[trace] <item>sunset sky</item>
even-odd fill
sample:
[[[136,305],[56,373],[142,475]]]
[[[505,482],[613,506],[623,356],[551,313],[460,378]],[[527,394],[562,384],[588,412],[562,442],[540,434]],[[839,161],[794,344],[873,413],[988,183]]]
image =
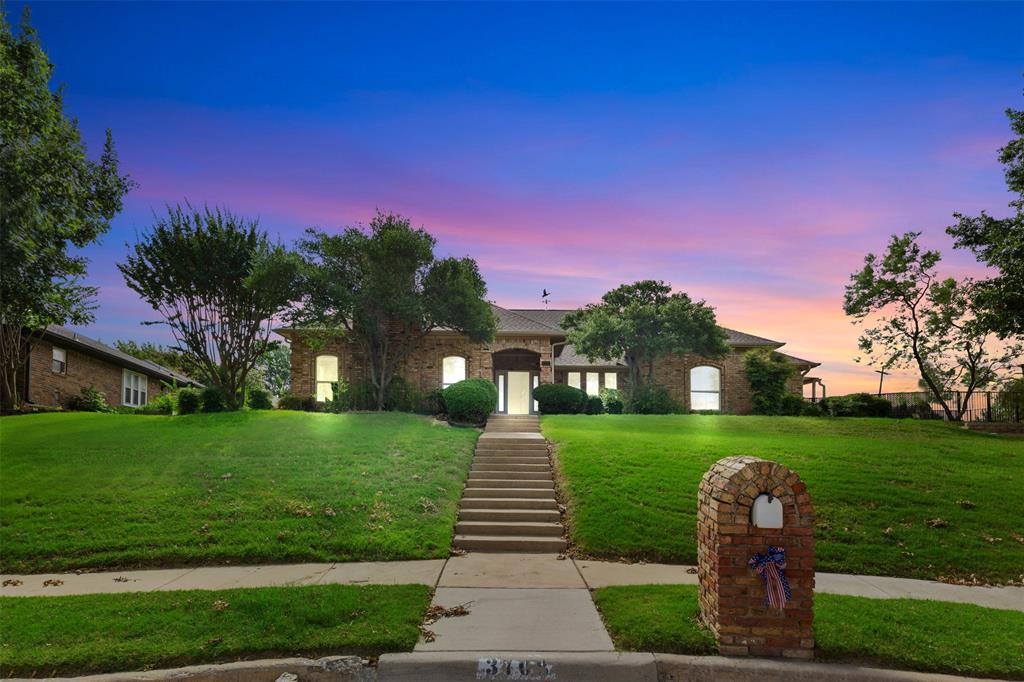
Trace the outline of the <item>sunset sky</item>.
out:
[[[871,368],[855,364],[857,332],[841,311],[842,288],[867,251],[883,249],[889,234],[913,229],[945,254],[942,271],[955,275],[982,273],[971,255],[954,253],[944,232],[953,212],[1006,214],[1009,199],[995,153],[1010,137],[1003,109],[1024,104],[1024,3],[678,4],[151,4],[32,3],[33,19],[92,151],[98,152],[104,128],[112,128],[124,168],[138,183],[102,244],[88,249],[91,282],[101,288],[95,324],[81,331],[108,342],[118,339],[170,341],[167,330],[139,324],[156,316],[126,287],[114,265],[167,201],[209,202],[255,217],[274,236],[290,243],[307,225],[335,229],[371,219],[376,207],[402,213],[437,236],[441,252],[477,259],[496,304],[539,308],[542,288],[552,291],[551,307],[578,307],[623,282],[655,277],[716,306],[720,324],[787,342],[786,352],[816,361],[832,395],[878,387]],[[889,390],[914,389],[917,379],[907,373],[887,380]],[[14,20],[24,4],[7,3]]]

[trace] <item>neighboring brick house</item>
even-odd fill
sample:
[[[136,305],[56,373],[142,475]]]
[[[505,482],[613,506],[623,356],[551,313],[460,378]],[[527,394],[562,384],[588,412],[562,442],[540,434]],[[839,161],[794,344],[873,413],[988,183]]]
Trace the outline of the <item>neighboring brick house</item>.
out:
[[[104,394],[109,405],[138,407],[147,403],[149,399],[162,391],[163,384],[199,386],[193,379],[155,363],[137,358],[66,328],[51,325],[40,337],[33,340],[30,346],[26,365],[18,378],[18,392],[28,403],[47,406],[68,406],[70,400],[79,394],[82,388],[92,386]]]
[[[475,343],[462,335],[447,331],[433,331],[396,374],[426,392],[466,378],[487,378],[499,388],[498,414],[535,414],[537,405],[531,400],[532,388],[541,383],[568,383],[596,396],[601,388],[623,388],[629,371],[621,359],[590,362],[567,343],[561,321],[570,310],[508,309],[491,304],[498,320],[498,334],[492,343]],[[687,409],[746,414],[752,411],[750,387],[743,370],[743,353],[755,348],[777,349],[785,344],[726,328],[731,351],[725,358],[712,360],[694,356],[670,357],[655,363],[655,382],[668,388]],[[331,394],[331,383],[342,379],[352,384],[367,380],[359,350],[339,336],[314,350],[304,342],[301,330],[281,329],[277,331],[291,342],[291,392],[325,401]],[[801,396],[803,380],[809,370],[820,364],[786,355],[796,368],[789,390]]]

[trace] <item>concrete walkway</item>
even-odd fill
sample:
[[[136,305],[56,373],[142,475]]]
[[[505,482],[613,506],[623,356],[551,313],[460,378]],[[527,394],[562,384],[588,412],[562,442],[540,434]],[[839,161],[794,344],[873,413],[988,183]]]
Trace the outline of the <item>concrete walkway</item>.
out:
[[[210,567],[86,573],[0,575],[0,596],[58,596],[74,594],[145,592],[158,590],[217,589],[319,584],[422,584],[442,588],[498,587],[520,589],[571,588],[593,589],[614,585],[645,584],[698,584],[693,567],[661,564],[628,564],[580,559],[560,560],[553,554],[505,554],[471,553],[443,560]],[[974,604],[991,608],[1024,611],[1024,587],[980,587],[952,585],[930,581],[888,577],[817,573],[816,592],[884,599],[911,598]]]

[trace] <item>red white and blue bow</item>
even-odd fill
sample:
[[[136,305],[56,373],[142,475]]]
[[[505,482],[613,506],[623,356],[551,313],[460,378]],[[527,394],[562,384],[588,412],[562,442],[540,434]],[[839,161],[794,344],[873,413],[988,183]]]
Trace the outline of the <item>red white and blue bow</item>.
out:
[[[782,609],[792,597],[791,590],[785,574],[785,549],[769,546],[767,552],[754,554],[749,561],[750,567],[754,569],[762,576],[765,586],[765,606],[769,608]]]

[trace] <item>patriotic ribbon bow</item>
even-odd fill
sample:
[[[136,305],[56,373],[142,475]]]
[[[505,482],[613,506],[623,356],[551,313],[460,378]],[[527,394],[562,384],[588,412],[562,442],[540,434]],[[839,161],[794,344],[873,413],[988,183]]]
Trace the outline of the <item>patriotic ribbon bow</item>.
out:
[[[792,597],[790,586],[785,575],[785,549],[769,546],[767,552],[754,554],[749,561],[750,567],[754,569],[762,576],[765,586],[765,606],[769,608],[782,609]]]

